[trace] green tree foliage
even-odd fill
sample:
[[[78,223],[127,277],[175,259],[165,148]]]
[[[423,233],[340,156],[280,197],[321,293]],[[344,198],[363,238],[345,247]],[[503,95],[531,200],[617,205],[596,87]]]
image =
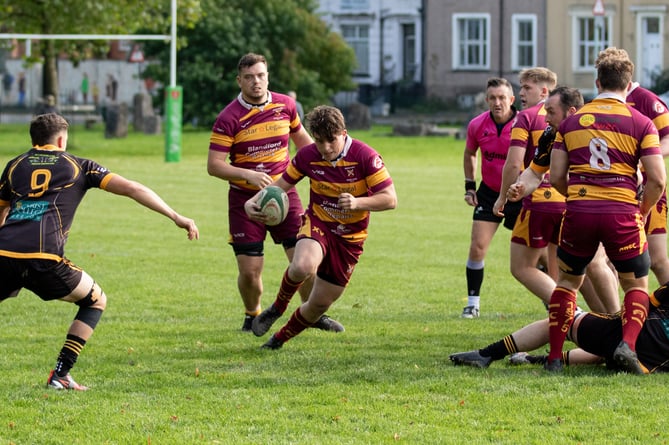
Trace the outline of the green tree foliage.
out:
[[[177,83],[184,89],[184,119],[204,127],[211,126],[220,110],[239,93],[236,77],[239,58],[247,52],[262,53],[268,60],[270,89],[279,92],[296,90],[306,110],[320,103],[327,103],[335,92],[354,88],[350,74],[355,66],[355,57],[351,48],[314,13],[316,5],[313,0],[202,0],[203,19],[190,29],[179,28],[178,34],[188,43],[178,51]],[[162,63],[149,66],[144,74],[160,81],[165,85],[169,85],[169,49],[153,41],[145,44],[145,55],[159,58]]]
[[[27,34],[130,34],[140,28],[151,29],[152,33],[169,34],[170,18],[170,1],[162,0],[30,0],[0,0],[0,19],[4,32]],[[43,92],[58,97],[57,58],[58,54],[65,54],[75,63],[87,57],[102,54],[108,50],[108,41],[62,40],[40,40],[34,51],[32,58],[27,63],[40,61],[44,63],[43,78]],[[197,21],[201,15],[200,0],[178,0],[178,20],[183,28],[187,28]]]
[[[665,70],[662,72],[653,79],[654,83],[651,89],[657,94],[661,94],[669,91],[669,70]]]

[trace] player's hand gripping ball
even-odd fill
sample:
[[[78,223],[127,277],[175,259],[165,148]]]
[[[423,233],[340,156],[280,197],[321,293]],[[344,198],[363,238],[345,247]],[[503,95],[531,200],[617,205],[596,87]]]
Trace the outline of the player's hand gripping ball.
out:
[[[261,212],[266,216],[266,225],[273,226],[277,225],[284,221],[287,215],[289,208],[289,201],[288,196],[284,190],[276,186],[268,186],[261,190],[259,198],[257,202]]]

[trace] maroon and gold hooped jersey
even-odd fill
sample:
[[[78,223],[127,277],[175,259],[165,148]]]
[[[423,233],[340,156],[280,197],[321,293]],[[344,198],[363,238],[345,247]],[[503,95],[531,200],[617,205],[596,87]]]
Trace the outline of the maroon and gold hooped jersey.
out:
[[[339,207],[338,196],[342,193],[349,193],[355,197],[368,196],[391,185],[392,181],[380,155],[366,144],[347,136],[344,148],[338,159],[329,161],[323,159],[314,143],[299,149],[282,178],[291,184],[295,184],[305,177],[310,177],[310,193],[309,206],[306,212],[324,222],[331,232],[350,242],[360,242],[366,240],[370,213],[366,210],[346,210]]]
[[[209,150],[228,152],[231,165],[242,168],[266,173],[276,179],[284,172],[290,161],[289,152],[289,135],[300,130],[301,123],[293,100],[285,95],[268,91],[268,102],[259,107],[246,103],[240,95],[225,108],[218,116],[211,132]],[[242,180],[232,180],[230,186],[248,190],[258,190],[258,188]]]
[[[660,154],[658,132],[650,119],[613,96],[601,95],[561,123],[552,149],[566,151],[569,162],[569,174],[567,207],[584,212],[605,213],[632,211],[638,209],[637,190],[637,170],[640,158],[644,156]]]

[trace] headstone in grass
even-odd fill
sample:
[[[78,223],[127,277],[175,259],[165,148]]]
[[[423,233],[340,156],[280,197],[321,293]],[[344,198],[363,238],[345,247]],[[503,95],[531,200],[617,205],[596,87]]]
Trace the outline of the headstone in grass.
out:
[[[119,104],[112,104],[107,107],[105,119],[105,138],[126,138],[128,131],[128,106],[124,102]]]
[[[347,107],[345,111],[346,124],[348,129],[367,130],[371,128],[371,113],[369,107],[359,102],[354,102]]]

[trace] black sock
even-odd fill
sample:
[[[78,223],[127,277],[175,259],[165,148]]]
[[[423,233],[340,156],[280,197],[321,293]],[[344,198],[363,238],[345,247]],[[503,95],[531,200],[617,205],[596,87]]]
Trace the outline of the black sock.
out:
[[[503,358],[507,355],[517,352],[517,348],[514,340],[512,335],[508,335],[501,340],[497,342],[491,344],[482,349],[478,350],[480,354],[485,357],[490,357],[494,360],[499,360]]]
[[[60,377],[65,377],[69,372],[76,362],[81,351],[86,343],[86,341],[74,335],[68,334],[65,342],[60,352],[55,369],[56,374]]]

